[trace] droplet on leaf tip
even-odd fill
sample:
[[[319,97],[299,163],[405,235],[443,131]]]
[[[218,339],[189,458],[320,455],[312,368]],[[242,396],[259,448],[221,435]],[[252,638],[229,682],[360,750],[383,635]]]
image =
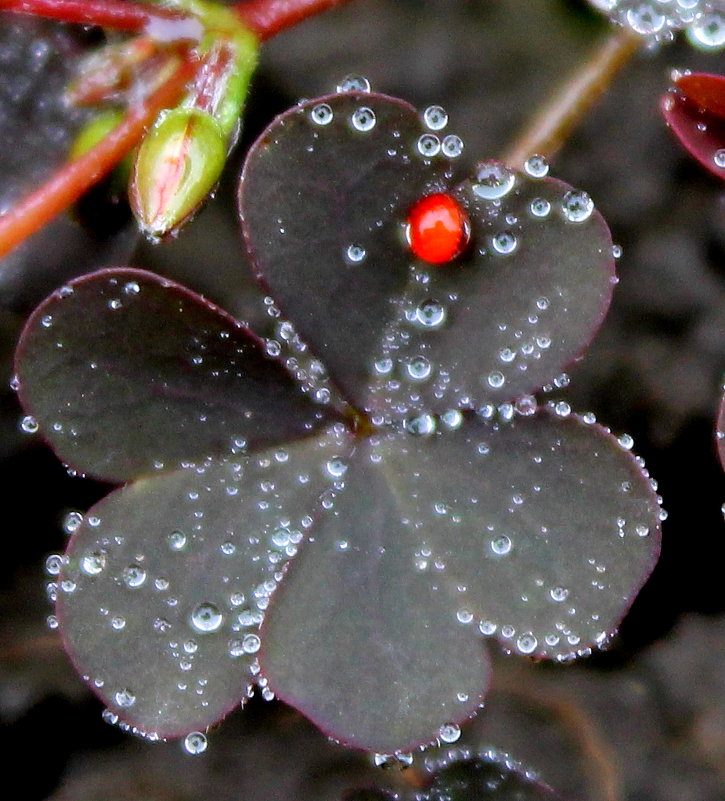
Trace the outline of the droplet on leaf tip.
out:
[[[545,157],[538,154],[534,154],[525,161],[524,166],[524,170],[530,177],[537,178],[543,178],[549,173],[549,165]]]
[[[370,92],[371,88],[370,81],[364,76],[356,74],[349,74],[339,81],[336,87],[336,93],[355,92]]]
[[[187,734],[183,742],[183,748],[189,755],[198,755],[206,751],[208,744],[207,737],[201,732],[196,731]]]
[[[492,161],[480,163],[472,187],[472,191],[478,197],[485,200],[498,200],[505,196],[514,186],[516,178],[514,172],[500,162]]]

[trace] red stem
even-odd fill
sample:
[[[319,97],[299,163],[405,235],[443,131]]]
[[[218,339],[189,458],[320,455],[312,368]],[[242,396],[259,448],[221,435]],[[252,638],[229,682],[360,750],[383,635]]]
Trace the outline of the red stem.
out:
[[[182,19],[179,14],[160,7],[151,7],[124,0],[0,0],[0,10],[15,12],[51,18],[73,23],[90,24],[130,32],[139,32],[144,30],[152,20]]]
[[[349,1],[350,0],[244,0],[235,4],[235,9],[241,19],[260,39],[265,40],[309,17],[320,13]]]
[[[142,32],[153,20],[183,19],[184,15],[162,7],[151,7],[128,0],[0,0],[0,10],[29,14],[74,23],[98,25],[102,27],[129,32]],[[235,8],[241,20],[261,39],[267,39],[307,18],[349,1],[345,0],[246,0],[236,3]]]
[[[138,142],[160,111],[173,105],[181,97],[186,85],[193,77],[198,66],[195,62],[185,61],[166,82],[142,102],[132,107],[122,122],[105,138],[87,153],[64,166],[45,184],[38,189],[6,215],[0,218],[0,259],[7,254],[71,204],[112,169]]]

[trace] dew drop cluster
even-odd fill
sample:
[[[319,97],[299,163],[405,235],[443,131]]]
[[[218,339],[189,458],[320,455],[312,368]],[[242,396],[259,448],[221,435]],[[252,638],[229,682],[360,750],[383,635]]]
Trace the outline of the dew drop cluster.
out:
[[[679,30],[685,30],[689,41],[694,46],[703,50],[717,50],[725,46],[725,11],[720,4],[711,0],[589,0],[593,6],[608,15],[613,22],[629,29],[654,44],[671,41]]]

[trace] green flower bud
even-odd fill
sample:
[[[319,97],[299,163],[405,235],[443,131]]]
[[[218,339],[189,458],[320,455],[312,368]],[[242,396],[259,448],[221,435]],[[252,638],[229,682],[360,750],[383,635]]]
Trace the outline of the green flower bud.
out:
[[[194,213],[217,184],[226,159],[227,141],[218,124],[209,114],[194,108],[178,108],[162,113],[143,141],[137,153],[129,190],[130,203],[143,231],[152,238],[161,238],[173,233]]]

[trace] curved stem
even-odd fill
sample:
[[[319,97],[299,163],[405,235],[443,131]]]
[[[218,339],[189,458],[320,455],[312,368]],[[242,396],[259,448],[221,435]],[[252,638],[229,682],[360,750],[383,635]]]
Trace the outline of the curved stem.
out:
[[[127,32],[142,32],[151,22],[183,19],[183,16],[162,7],[154,8],[124,0],[0,0],[0,11],[7,11],[45,17],[73,23],[90,24]]]
[[[609,86],[615,76],[625,65],[639,48],[642,40],[628,31],[620,30],[607,37],[596,49],[591,57],[580,67],[568,81],[559,88],[501,158],[509,166],[519,169],[531,155],[538,154],[550,159],[558,152],[575,126],[580,123],[586,113]]]
[[[270,38],[285,29],[293,26],[306,18],[343,4],[350,0],[246,0],[242,2],[237,2],[234,7],[242,22],[246,25],[262,40]]]
[[[0,259],[6,255],[60,212],[76,201],[79,197],[112,169],[138,142],[159,111],[172,105],[179,99],[187,83],[194,75],[198,65],[186,60],[167,81],[145,100],[132,108],[124,119],[111,133],[88,152],[64,166],[52,178],[0,219]]]

